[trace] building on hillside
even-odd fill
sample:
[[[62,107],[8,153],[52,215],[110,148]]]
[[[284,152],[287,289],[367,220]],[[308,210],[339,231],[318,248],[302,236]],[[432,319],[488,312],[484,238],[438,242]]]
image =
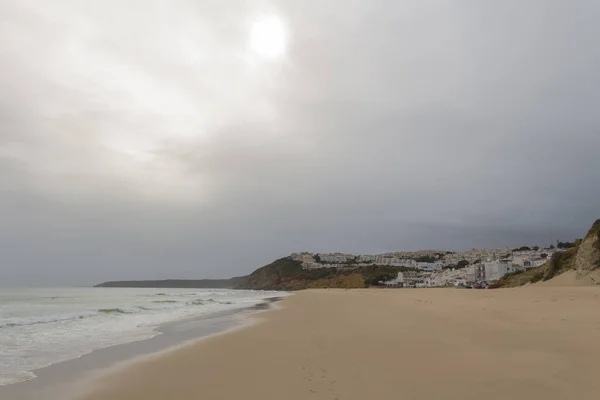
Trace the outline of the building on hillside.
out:
[[[303,263],[302,266],[303,269],[315,269],[326,268],[327,266],[323,264],[317,263]]]
[[[438,271],[442,269],[443,267],[441,263],[436,263],[420,262],[416,262],[414,266],[419,269],[425,271]]]
[[[307,252],[303,252],[301,253],[292,253],[291,255],[292,259],[293,259],[300,262],[304,265],[305,264],[310,264],[315,263],[315,260],[312,254]]]
[[[414,288],[419,287],[425,287],[425,276],[419,272],[409,271],[403,272],[398,272],[398,279],[401,279],[402,285],[404,287],[410,287]]]
[[[377,256],[373,257],[373,263],[377,265],[396,266],[415,267],[415,261],[410,259],[406,259],[389,256],[385,255],[386,256]]]
[[[477,279],[476,266],[468,266],[470,267],[466,267],[464,273],[464,277],[465,283],[473,283],[477,281]]]
[[[509,264],[507,267],[507,273],[511,273],[525,270],[525,267],[522,265],[512,263],[514,264]]]
[[[524,266],[524,265],[526,258],[525,256],[519,255],[513,255],[512,264]]]
[[[484,263],[485,275],[485,281],[496,281],[498,280],[508,273],[509,265],[512,265],[512,260],[503,259],[501,260],[493,261]]]
[[[534,267],[534,263],[531,257],[527,256],[514,256],[513,259],[512,264],[513,264],[521,266],[526,269]]]
[[[332,254],[318,254],[319,259],[324,263],[339,264],[343,264],[349,262],[349,261],[354,259],[354,256],[338,253],[334,253]]]
[[[401,258],[402,259],[397,259],[395,266],[401,266],[415,268],[417,263],[416,261],[411,259]]]
[[[375,259],[375,264],[380,265],[392,265],[394,260],[392,257],[384,256],[377,256]]]
[[[486,272],[485,265],[483,264],[476,264],[474,270],[474,282],[481,282],[486,281]]]
[[[402,287],[404,281],[402,272],[399,272],[396,278],[388,281],[384,282],[384,285],[391,287]]]
[[[532,262],[532,266],[528,268],[535,268],[543,265],[549,260],[545,258],[537,258],[539,259],[534,259]]]
[[[375,261],[375,256],[369,255],[360,255],[356,257],[356,262],[359,263],[367,264],[372,263]]]

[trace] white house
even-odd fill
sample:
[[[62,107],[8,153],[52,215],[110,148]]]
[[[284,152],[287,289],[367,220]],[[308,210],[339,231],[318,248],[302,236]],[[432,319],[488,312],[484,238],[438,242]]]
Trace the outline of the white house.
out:
[[[534,259],[532,262],[532,268],[538,267],[545,264],[548,260],[549,259],[537,258],[539,259]]]
[[[402,272],[398,272],[397,278],[383,283],[388,286],[393,286],[400,285],[404,283],[404,277]]]

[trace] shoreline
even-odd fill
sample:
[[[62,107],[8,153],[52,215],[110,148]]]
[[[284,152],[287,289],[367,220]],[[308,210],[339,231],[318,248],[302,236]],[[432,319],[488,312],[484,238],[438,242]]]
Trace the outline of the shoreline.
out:
[[[89,382],[96,380],[107,374],[161,354],[169,352],[205,339],[247,327],[255,323],[251,316],[276,308],[276,304],[285,297],[265,297],[261,303],[232,310],[217,311],[213,313],[196,317],[190,317],[160,325],[155,328],[156,335],[150,338],[98,349],[75,358],[55,363],[45,367],[33,370],[34,378],[0,387],[0,398],[11,400],[64,400],[76,397]]]
[[[363,400],[367,398],[394,399],[401,397],[420,399],[442,398],[451,400],[488,399],[595,399],[600,388],[595,372],[600,355],[596,343],[600,328],[597,312],[600,302],[599,288],[528,287],[495,291],[442,290],[307,290],[285,299],[280,310],[265,314],[260,323],[198,341],[125,366],[91,382],[79,400],[186,400],[192,398],[228,399],[313,399]]]

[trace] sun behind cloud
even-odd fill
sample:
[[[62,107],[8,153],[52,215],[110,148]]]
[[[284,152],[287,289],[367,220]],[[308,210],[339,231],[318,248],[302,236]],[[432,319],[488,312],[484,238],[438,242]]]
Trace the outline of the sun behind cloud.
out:
[[[278,17],[273,15],[259,19],[252,26],[250,34],[250,44],[252,49],[258,54],[266,58],[276,58],[281,56],[285,53],[287,43],[286,30],[283,21]]]

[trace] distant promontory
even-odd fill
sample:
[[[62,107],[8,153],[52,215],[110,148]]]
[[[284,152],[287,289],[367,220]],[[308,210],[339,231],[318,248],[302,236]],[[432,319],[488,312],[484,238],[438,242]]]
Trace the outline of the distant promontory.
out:
[[[156,280],[124,281],[113,281],[105,282],[95,286],[96,287],[127,288],[235,288],[241,284],[246,277],[236,277],[228,279],[210,279],[192,280],[178,279]]]

